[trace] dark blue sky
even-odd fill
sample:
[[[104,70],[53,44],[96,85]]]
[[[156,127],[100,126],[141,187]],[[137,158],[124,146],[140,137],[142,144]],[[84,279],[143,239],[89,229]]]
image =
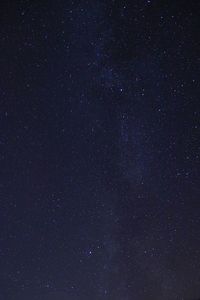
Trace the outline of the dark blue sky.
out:
[[[199,119],[200,115],[199,92],[199,1],[161,1],[157,0],[115,1],[60,1],[3,1],[0,5],[0,70],[0,230],[0,300],[180,300],[196,300],[200,295],[200,187],[200,142]]]

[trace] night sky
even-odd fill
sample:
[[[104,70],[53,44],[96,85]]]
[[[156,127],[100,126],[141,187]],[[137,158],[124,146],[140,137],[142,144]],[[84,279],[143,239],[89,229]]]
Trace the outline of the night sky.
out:
[[[200,130],[199,73],[200,61],[199,22],[200,1],[133,0],[129,1],[105,0],[49,0],[39,1],[23,0],[15,1],[7,0],[0,3],[0,206],[0,300],[194,300],[200,298]]]

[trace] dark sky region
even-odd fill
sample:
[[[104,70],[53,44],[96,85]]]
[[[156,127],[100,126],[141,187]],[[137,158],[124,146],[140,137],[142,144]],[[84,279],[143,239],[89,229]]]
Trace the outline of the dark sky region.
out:
[[[14,1],[9,0],[0,2],[0,199],[0,300],[194,300],[200,296],[200,136],[199,68],[200,56],[199,29],[200,1],[133,0],[129,1],[101,0]]]

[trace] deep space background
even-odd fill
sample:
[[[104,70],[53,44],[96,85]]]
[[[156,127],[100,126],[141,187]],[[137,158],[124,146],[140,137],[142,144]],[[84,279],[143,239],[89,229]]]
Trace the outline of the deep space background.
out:
[[[200,1],[134,0],[130,1],[100,0],[14,1],[9,0],[0,2],[0,300],[194,300],[200,297],[200,123],[199,80],[200,46],[199,40],[200,20]]]

